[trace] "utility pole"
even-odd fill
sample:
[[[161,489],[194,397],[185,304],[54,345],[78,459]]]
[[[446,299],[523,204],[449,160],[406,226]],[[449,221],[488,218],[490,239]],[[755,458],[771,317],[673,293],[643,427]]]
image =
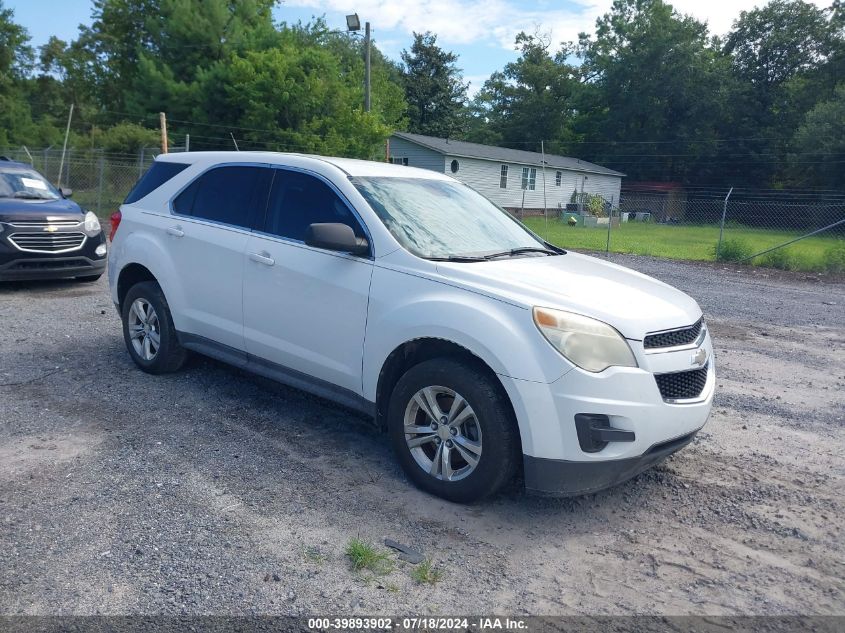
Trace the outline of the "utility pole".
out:
[[[166,116],[164,112],[160,112],[159,115],[160,122],[161,142],[161,154],[168,154],[168,142],[167,129]]]
[[[190,135],[186,133],[185,138],[185,151],[188,152],[190,151]]]
[[[62,153],[60,163],[58,174],[57,183],[57,187],[61,188],[61,183],[62,171],[64,166],[65,152],[66,154],[69,132],[73,113],[75,104],[71,103],[66,129]]]
[[[365,47],[365,87],[364,106],[365,112],[370,112],[371,108],[371,31],[370,24],[367,20],[365,24],[365,35],[364,39]]]

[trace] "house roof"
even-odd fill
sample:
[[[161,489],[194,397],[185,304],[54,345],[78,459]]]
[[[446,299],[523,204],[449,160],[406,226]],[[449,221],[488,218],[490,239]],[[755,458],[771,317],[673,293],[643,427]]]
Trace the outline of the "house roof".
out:
[[[532,165],[540,165],[543,159],[543,154],[539,153],[441,138],[402,132],[394,132],[393,136],[416,144],[445,155],[483,159],[499,162]],[[553,168],[582,172],[624,177],[623,173],[595,164],[575,158],[550,154],[545,154],[546,165]]]

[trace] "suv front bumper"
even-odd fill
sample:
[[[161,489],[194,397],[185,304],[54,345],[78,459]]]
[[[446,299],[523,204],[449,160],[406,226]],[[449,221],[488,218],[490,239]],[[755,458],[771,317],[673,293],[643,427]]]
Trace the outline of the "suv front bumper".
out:
[[[528,492],[541,495],[561,497],[582,495],[602,490],[626,481],[657,464],[692,441],[698,431],[694,431],[675,439],[655,445],[641,456],[623,459],[585,462],[545,459],[524,455],[524,473],[525,487]]]
[[[0,281],[36,280],[43,279],[64,279],[100,275],[106,270],[107,254],[97,255],[96,251],[99,246],[107,244],[105,236],[102,232],[95,237],[87,237],[81,247],[69,252],[52,254],[21,251],[8,241],[8,235],[0,234]]]
[[[500,375],[500,380],[508,393],[518,421],[523,451],[525,485],[527,490],[545,495],[566,496],[590,493],[622,482],[638,474],[689,443],[709,417],[715,389],[716,373],[709,332],[698,348],[644,355],[641,347],[632,346],[639,364],[637,368],[612,367],[600,373],[590,373],[574,367],[552,384],[524,381]],[[664,400],[654,375],[692,369],[691,360],[700,349],[706,350],[707,375],[703,389],[697,398],[680,402]],[[602,418],[610,441],[591,446],[579,435],[577,418]]]

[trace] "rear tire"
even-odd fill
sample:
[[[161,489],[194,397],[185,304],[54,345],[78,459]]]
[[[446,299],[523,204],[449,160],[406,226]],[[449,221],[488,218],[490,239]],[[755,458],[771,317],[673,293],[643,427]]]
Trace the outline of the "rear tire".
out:
[[[139,368],[150,374],[160,374],[174,372],[181,368],[189,353],[180,345],[167,301],[159,285],[152,281],[145,281],[132,286],[125,296],[122,307],[122,316],[124,340],[130,355]]]
[[[521,456],[519,434],[509,401],[492,375],[477,363],[451,358],[440,358],[423,362],[411,368],[400,378],[391,395],[388,413],[388,430],[393,448],[404,471],[420,489],[454,502],[471,503],[494,494],[513,479],[517,472]]]

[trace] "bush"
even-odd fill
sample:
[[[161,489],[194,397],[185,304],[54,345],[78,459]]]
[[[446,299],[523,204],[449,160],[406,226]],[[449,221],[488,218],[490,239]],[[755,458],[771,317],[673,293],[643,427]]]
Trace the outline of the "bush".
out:
[[[727,239],[722,242],[720,251],[718,245],[713,247],[713,251],[715,258],[720,261],[724,261],[735,262],[743,260],[753,255],[753,251],[750,246],[746,241],[739,239]]]
[[[838,273],[845,273],[845,239],[835,245],[830,247],[825,251],[824,260],[825,269],[829,272]]]
[[[796,270],[798,267],[798,263],[792,253],[782,248],[770,252],[763,256],[760,261],[761,266],[782,270]]]

